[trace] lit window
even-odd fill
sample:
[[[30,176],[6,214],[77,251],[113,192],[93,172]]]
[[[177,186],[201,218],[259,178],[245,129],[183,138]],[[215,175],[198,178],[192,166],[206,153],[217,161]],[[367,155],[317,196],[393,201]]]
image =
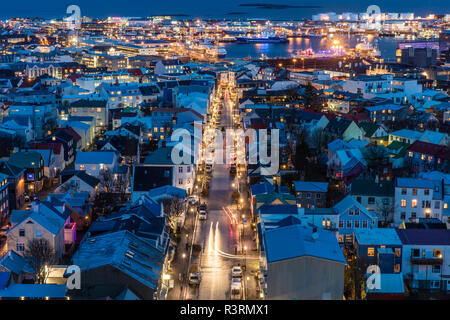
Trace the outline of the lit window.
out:
[[[369,247],[368,250],[367,255],[371,257],[375,256],[374,255],[374,248],[373,247]]]
[[[415,199],[413,199],[411,203],[412,208],[416,208],[417,206],[417,200]]]
[[[401,207],[406,207],[406,200],[402,199],[401,202]]]

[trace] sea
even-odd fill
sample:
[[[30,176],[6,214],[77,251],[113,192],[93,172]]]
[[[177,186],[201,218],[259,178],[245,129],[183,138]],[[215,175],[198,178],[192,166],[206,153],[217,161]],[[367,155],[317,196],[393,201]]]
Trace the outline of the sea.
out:
[[[223,46],[227,51],[227,58],[260,58],[264,55],[270,58],[288,58],[295,54],[295,52],[312,48],[315,52],[329,50],[334,40],[339,40],[346,49],[355,48],[356,44],[363,42],[365,37],[358,35],[334,35],[333,37],[315,38],[288,38],[289,42],[276,44],[272,43],[245,44],[235,43],[224,43]],[[366,38],[372,45],[377,47],[380,52],[383,59],[391,60],[395,59],[395,55],[398,43],[404,41],[393,37],[370,37]]]

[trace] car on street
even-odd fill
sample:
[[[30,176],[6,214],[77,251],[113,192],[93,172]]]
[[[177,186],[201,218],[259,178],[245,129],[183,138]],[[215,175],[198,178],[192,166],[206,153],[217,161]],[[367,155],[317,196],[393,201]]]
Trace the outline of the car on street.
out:
[[[241,300],[242,298],[242,283],[240,278],[233,278],[231,283],[230,298],[232,300]]]
[[[201,281],[201,277],[200,268],[198,264],[193,264],[190,266],[189,273],[189,285],[199,285]]]
[[[199,207],[199,220],[206,220],[207,218],[208,213],[207,212],[207,208],[206,204],[201,204]]]
[[[188,201],[191,205],[195,205],[198,201],[198,196],[194,195],[192,195],[188,197]]]
[[[242,270],[241,266],[233,266],[232,269],[232,278],[241,278],[242,276]]]

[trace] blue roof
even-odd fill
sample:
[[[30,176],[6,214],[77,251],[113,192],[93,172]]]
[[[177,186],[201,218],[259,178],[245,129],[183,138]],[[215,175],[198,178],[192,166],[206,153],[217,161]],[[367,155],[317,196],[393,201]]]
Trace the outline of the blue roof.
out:
[[[304,256],[310,256],[346,263],[345,258],[334,233],[323,229],[316,229],[318,237],[315,240],[312,236],[313,232],[313,228],[302,226],[297,224],[265,231],[265,244],[267,255],[267,263],[278,261],[286,260]]]
[[[145,241],[128,231],[120,231],[84,239],[73,257],[73,263],[81,268],[82,271],[107,266],[112,266],[131,277],[153,289],[157,288],[164,258],[163,252],[156,248],[147,241]]]
[[[259,194],[269,193],[273,191],[274,190],[274,186],[272,184],[266,183],[263,183],[259,184],[255,184],[251,186],[251,193],[253,196]]]
[[[356,229],[354,231],[357,241],[360,245],[403,245],[395,230],[391,228],[375,228],[373,229]]]
[[[7,287],[11,274],[10,272],[0,272],[0,290],[5,289]]]
[[[74,161],[78,164],[112,164],[114,160],[115,154],[115,152],[109,151],[92,151],[90,152],[78,152],[76,156],[76,161]]]
[[[282,214],[280,215],[286,214],[298,215],[298,210],[297,205],[275,205],[263,204],[259,209],[259,211],[260,215],[269,214]]]
[[[186,190],[168,185],[167,185],[165,186],[164,186],[153,189],[150,190],[147,195],[152,198],[165,197],[174,197],[183,198],[183,200],[186,196]]]
[[[328,182],[319,182],[299,181],[294,181],[294,183],[295,191],[299,191],[318,192],[327,192],[328,186]]]
[[[14,251],[9,249],[8,253],[3,256],[0,261],[0,266],[5,269],[17,275],[18,275],[23,272],[32,272],[32,269],[27,262],[25,258],[21,256]]]
[[[388,274],[386,273],[381,273],[380,275],[379,273],[380,279],[380,283],[379,290],[375,285],[374,287],[376,288],[370,289],[366,286],[366,292],[371,293],[403,293],[405,292],[403,279],[403,274],[401,273]],[[369,276],[369,273],[368,275],[365,276]]]
[[[32,298],[43,298],[47,297],[52,298],[66,298],[66,284],[12,284],[7,288],[0,291],[0,297],[19,298],[19,297]]]

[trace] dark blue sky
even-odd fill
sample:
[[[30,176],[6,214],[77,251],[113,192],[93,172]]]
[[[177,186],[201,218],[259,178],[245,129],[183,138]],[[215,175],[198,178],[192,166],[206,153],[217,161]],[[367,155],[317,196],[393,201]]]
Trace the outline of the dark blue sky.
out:
[[[76,4],[81,7],[82,15],[94,17],[104,17],[113,15],[130,16],[145,16],[155,14],[187,14],[195,16],[227,17],[241,17],[236,15],[232,16],[226,16],[230,12],[248,12],[242,17],[303,18],[310,18],[312,14],[322,12],[334,11],[339,13],[344,12],[365,12],[368,5],[375,4],[381,7],[382,12],[414,12],[421,15],[432,13],[450,13],[450,0],[333,0],[229,0],[225,1],[211,0],[68,0],[44,0],[40,1],[32,0],[1,0],[0,9],[0,18],[19,16],[25,17],[34,16],[49,18],[60,18],[65,15],[66,7],[71,4]],[[267,10],[238,6],[242,3],[272,3],[292,5],[318,5],[324,7],[319,9],[295,9]]]

